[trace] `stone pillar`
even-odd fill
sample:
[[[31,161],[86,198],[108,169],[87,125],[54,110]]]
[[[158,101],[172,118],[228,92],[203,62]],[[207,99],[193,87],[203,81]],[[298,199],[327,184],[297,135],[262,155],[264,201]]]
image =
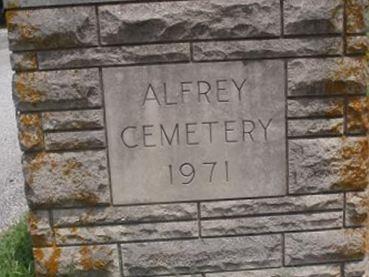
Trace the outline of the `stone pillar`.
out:
[[[23,163],[26,195],[31,211],[29,227],[33,242],[37,276],[62,276],[70,273],[79,276],[189,276],[203,277],[276,276],[351,276],[364,276],[367,232],[368,137],[368,100],[367,96],[368,64],[365,21],[368,5],[366,0],[206,0],[180,1],[69,0],[5,0],[6,16],[13,71],[13,96],[17,111],[20,147],[24,152]]]

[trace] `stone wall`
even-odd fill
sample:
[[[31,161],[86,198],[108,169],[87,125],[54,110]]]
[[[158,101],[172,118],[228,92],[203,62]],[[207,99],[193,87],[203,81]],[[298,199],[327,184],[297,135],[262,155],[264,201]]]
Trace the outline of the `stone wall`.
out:
[[[364,56],[368,43],[365,36],[364,15],[368,6],[367,0],[205,0],[183,1],[69,0],[6,0],[7,20],[12,65],[15,72],[13,80],[13,96],[18,112],[19,142],[24,154],[23,162],[26,195],[32,211],[29,224],[33,242],[36,269],[39,276],[51,276],[75,273],[79,276],[156,276],[237,277],[241,276],[348,277],[364,276],[366,263],[362,261],[367,251],[366,210],[368,202],[365,190],[368,182],[368,99],[365,95],[368,77],[368,58]],[[281,59],[284,63],[288,149],[288,178],[285,195],[244,199],[191,201],[137,205],[115,205],[112,201],[105,125],[103,68],[118,66],[260,60]]]

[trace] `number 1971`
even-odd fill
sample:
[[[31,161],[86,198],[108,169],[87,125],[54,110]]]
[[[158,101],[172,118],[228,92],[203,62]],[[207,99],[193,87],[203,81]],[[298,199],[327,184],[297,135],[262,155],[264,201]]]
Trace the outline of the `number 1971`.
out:
[[[173,184],[174,175],[180,176],[182,180],[182,184],[189,184],[193,182],[197,174],[195,166],[191,163],[185,162],[180,165],[177,170],[174,170],[173,165],[168,165],[169,173],[170,183]],[[224,175],[224,180],[228,182],[230,180],[229,171],[229,162],[225,160],[224,164],[216,162],[203,162],[198,170],[208,170],[208,182],[211,183],[214,181],[214,173],[218,170],[222,170]]]

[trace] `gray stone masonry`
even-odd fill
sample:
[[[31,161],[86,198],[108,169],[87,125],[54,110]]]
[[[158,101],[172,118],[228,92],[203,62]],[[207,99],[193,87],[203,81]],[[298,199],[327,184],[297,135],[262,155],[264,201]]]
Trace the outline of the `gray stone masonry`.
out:
[[[369,5],[367,0],[63,0],[5,0],[9,44],[13,71],[13,97],[16,109],[27,201],[30,207],[29,230],[32,238],[37,276],[110,276],[141,277],[145,276],[226,277],[368,277],[367,244],[368,181],[369,147],[367,134],[369,123],[369,103],[367,95],[368,66],[365,18]],[[194,181],[167,185],[167,166],[161,164],[164,155],[172,163],[191,157],[198,162],[206,158],[233,160],[237,166],[248,165],[242,170],[213,168],[211,175]],[[186,137],[176,129],[157,140],[155,148],[151,147],[156,134],[151,124],[210,121],[209,114],[217,123],[232,115],[221,131],[218,125],[197,138],[209,138],[209,146],[197,146],[195,138],[195,124],[186,125]],[[194,171],[186,163],[171,173],[177,179],[180,173],[187,181]],[[151,86],[142,102],[137,88],[152,76]],[[239,127],[233,119],[245,118],[242,134],[237,137],[235,131]],[[182,85],[182,98],[172,94],[176,82]],[[255,125],[268,117],[272,118],[269,134],[266,125]],[[189,87],[198,84],[198,95],[192,99]],[[121,130],[132,122],[128,137]],[[244,97],[251,102],[226,102]],[[208,91],[216,85],[218,99]],[[191,102],[191,110],[182,105],[186,99]],[[240,77],[246,77],[243,95]],[[126,179],[136,172],[141,174],[135,179]],[[231,76],[235,85],[231,88],[227,80]],[[145,147],[134,149],[136,140]],[[138,136],[138,124],[145,125]],[[209,90],[200,87],[207,82]],[[211,143],[214,151],[206,151]],[[127,150],[121,142],[133,148]]]

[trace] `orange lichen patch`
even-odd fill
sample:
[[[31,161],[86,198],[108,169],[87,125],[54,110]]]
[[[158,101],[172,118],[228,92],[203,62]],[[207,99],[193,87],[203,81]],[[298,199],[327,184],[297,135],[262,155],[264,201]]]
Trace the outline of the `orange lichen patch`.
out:
[[[325,114],[327,117],[331,117],[342,116],[343,112],[343,102],[339,102],[341,103],[337,103],[336,105],[332,106],[327,110]]]
[[[341,134],[343,133],[343,123],[341,122],[334,124],[331,126],[330,127],[330,133]]]
[[[37,153],[32,160],[28,165],[28,169],[32,172],[38,171],[39,170],[47,164],[47,153],[45,152],[39,152],[41,153]]]
[[[43,98],[43,94],[35,88],[33,84],[35,84],[37,79],[35,73],[20,73],[16,75],[15,82],[14,87],[15,85],[15,91],[20,100],[24,102],[35,103],[41,102]]]
[[[90,247],[86,246],[82,246],[79,251],[81,256],[81,259],[80,264],[85,271],[99,270],[103,270],[107,268],[107,267],[110,263],[110,261],[106,259],[98,259],[93,257],[93,254],[96,254],[96,251],[99,251],[96,246]],[[112,253],[102,253],[104,254],[100,256],[108,256]]]
[[[62,169],[62,173],[67,176],[68,175],[70,175],[72,171],[80,169],[82,167],[82,163],[77,161],[76,159],[68,159],[64,165],[63,163]]]
[[[21,114],[19,117],[19,136],[20,144],[25,148],[28,150],[43,146],[43,133],[41,125],[41,119],[40,115],[36,114]]]
[[[31,25],[29,20],[32,16],[31,12],[28,10],[22,11],[9,11],[6,13],[6,17],[7,27],[10,32],[17,32],[19,36],[19,40],[31,41],[35,39],[36,38],[35,33],[39,31],[39,30],[36,26]]]
[[[33,248],[33,254],[36,261],[37,262],[41,262],[44,258],[45,257],[42,248]]]
[[[340,169],[340,179],[338,183],[341,187],[345,188],[356,189],[362,189],[367,187],[368,181],[368,175],[369,171],[368,162],[369,161],[368,157],[369,151],[368,142],[367,138],[362,140],[359,140],[348,143],[344,142],[342,149],[341,155],[342,155],[343,164]],[[343,140],[347,140],[344,137]]]
[[[78,202],[78,203],[82,203],[88,205],[96,205],[100,200],[100,198],[95,194],[91,192],[87,191],[81,191],[73,194],[71,198]]]
[[[8,0],[7,3],[7,7],[8,9],[12,9],[20,7],[20,0]]]
[[[349,100],[347,111],[347,125],[348,131],[368,131],[369,129],[369,96],[365,97],[357,97]]]
[[[365,11],[368,7],[368,1],[363,5],[364,1],[360,0],[346,0],[346,4],[347,22],[347,31],[350,33],[354,33],[362,30],[365,29],[366,24]]]
[[[347,48],[348,52],[353,53],[366,53],[369,48],[369,38],[367,37],[362,36],[360,37],[353,37],[349,38],[347,44]]]
[[[58,247],[55,245],[53,245],[51,254],[47,261],[44,262],[44,265],[47,270],[48,274],[47,276],[56,276],[57,272],[58,274],[59,260],[62,251],[60,247]]]
[[[369,76],[369,69],[367,60],[364,56],[360,58],[343,58],[338,60],[336,68],[332,69],[331,78],[336,82],[332,84],[328,84],[327,90],[331,91],[347,93],[346,85],[350,82],[353,82],[363,84],[367,84]],[[362,91],[350,91],[350,93],[359,93]],[[335,87],[329,87],[333,85]]]

